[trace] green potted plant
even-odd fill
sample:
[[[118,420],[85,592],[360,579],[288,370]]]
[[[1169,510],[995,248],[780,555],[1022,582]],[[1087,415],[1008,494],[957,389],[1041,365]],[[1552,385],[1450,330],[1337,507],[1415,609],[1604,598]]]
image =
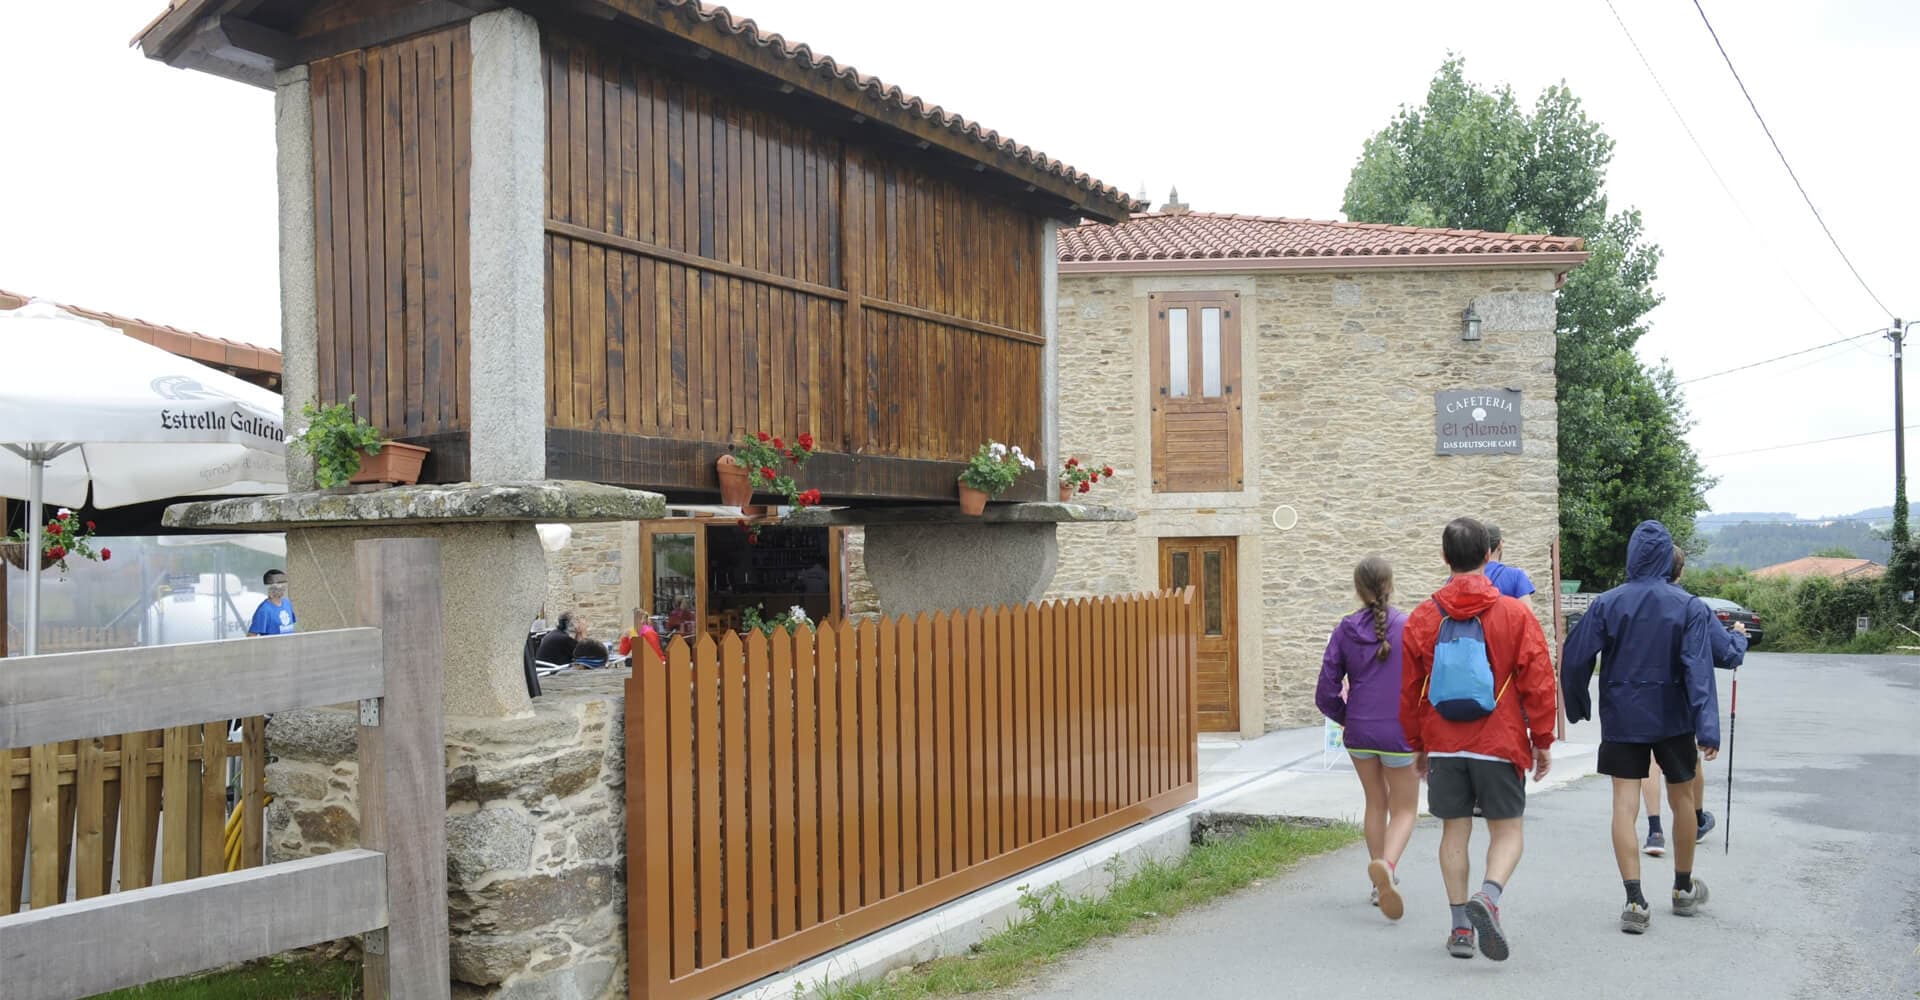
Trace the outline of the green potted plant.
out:
[[[963,514],[977,517],[984,513],[985,505],[990,498],[999,496],[1015,482],[1023,470],[1033,470],[1035,465],[1018,446],[1010,447],[995,440],[980,446],[958,479],[960,504]]]
[[[380,430],[355,414],[352,407],[355,397],[351,396],[346,402],[320,407],[307,403],[302,410],[309,426],[292,443],[313,457],[316,487],[330,489],[353,483],[411,484],[418,481],[422,462],[430,450],[424,447],[386,440]]]
[[[814,454],[815,440],[810,433],[802,431],[791,444],[765,431],[744,436],[734,450],[720,457],[717,463],[723,505],[745,508],[750,505],[754,491],[779,494],[785,498],[788,506],[800,509],[819,504],[822,497],[817,489],[801,490],[794,477]],[[791,466],[792,472],[780,471],[783,464]]]

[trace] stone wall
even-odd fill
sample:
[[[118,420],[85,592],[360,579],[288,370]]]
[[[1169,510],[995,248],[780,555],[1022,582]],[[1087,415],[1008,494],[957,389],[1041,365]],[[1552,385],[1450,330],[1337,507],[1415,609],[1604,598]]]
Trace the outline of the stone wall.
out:
[[[609,522],[571,525],[572,534],[567,546],[557,553],[547,553],[546,619],[549,625],[556,624],[560,614],[571,609],[586,614],[594,637],[604,640],[631,626],[631,614],[639,602],[639,522]]]
[[[496,720],[449,717],[446,722],[448,876],[451,964],[457,998],[594,1000],[626,996],[624,723],[622,693],[627,671],[598,671],[549,677],[530,717]],[[281,713],[269,724],[268,790],[276,797],[268,812],[268,845],[274,862],[358,846],[356,715],[345,709],[313,709]]]
[[[1478,515],[1504,527],[1508,561],[1531,572],[1540,590],[1534,608],[1550,631],[1550,546],[1557,535],[1557,422],[1554,398],[1554,273],[1540,270],[1279,271],[1213,275],[1062,275],[1060,293],[1063,452],[1112,464],[1119,474],[1088,499],[1139,510],[1139,521],[1064,531],[1052,596],[1073,596],[1157,586],[1159,537],[1222,536],[1238,539],[1241,732],[1316,722],[1311,693],[1326,637],[1337,619],[1354,608],[1350,568],[1366,554],[1385,555],[1397,568],[1398,605],[1409,608],[1441,585],[1447,573],[1438,555],[1439,529],[1454,515]],[[1151,493],[1147,296],[1172,289],[1241,292],[1244,490],[1232,493],[1158,494]],[[1524,391],[1525,453],[1520,455],[1434,456],[1433,394],[1443,389],[1513,387]],[[1461,313],[1470,301],[1485,320],[1480,343],[1461,342]],[[1283,503],[1299,513],[1291,531],[1274,528],[1270,515]]]

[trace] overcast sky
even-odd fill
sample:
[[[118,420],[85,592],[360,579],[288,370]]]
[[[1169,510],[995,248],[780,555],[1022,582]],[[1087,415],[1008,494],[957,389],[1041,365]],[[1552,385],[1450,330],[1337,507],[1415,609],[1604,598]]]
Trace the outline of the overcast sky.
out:
[[[1162,201],[1172,184],[1196,210],[1335,219],[1359,145],[1403,103],[1417,103],[1448,50],[1464,55],[1472,79],[1512,84],[1526,104],[1544,86],[1564,79],[1618,142],[1609,186],[1614,206],[1637,206],[1665,255],[1657,288],[1665,295],[1641,352],[1688,379],[1889,325],[1889,319],[1841,264],[1781,168],[1690,3],[1679,0],[1613,0],[1732,193],[1721,190],[1602,0],[1565,2],[1142,3],[1051,0],[741,0],[739,13],[1123,187]],[[0,207],[0,288],[123,313],[220,336],[278,344],[272,98],[264,91],[151,63],[125,44],[163,0],[102,0],[84,5],[38,1],[0,7]],[[1706,0],[1707,11],[1808,191],[1869,285],[1895,314],[1920,321],[1920,120],[1914,96],[1920,71],[1920,4],[1895,0],[1796,2]],[[1836,514],[1891,502],[1890,433],[1806,447],[1779,446],[1892,427],[1889,345],[1869,339],[1687,386],[1697,446],[1721,484],[1709,495],[1714,509]]]

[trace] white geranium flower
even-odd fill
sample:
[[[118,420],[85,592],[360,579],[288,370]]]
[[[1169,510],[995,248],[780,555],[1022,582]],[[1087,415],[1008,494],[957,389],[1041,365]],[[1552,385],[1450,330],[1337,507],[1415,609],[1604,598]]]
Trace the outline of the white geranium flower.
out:
[[[1036,468],[1035,463],[1027,456],[1018,454],[1016,449],[1016,455],[1020,464],[1026,469],[1030,471]]]
[[[811,621],[802,606],[798,605],[792,605],[789,612],[792,621],[806,623]]]
[[[1008,450],[1006,446],[999,442],[995,441],[990,443],[989,448],[990,453],[996,460],[1003,458],[1008,454]]]

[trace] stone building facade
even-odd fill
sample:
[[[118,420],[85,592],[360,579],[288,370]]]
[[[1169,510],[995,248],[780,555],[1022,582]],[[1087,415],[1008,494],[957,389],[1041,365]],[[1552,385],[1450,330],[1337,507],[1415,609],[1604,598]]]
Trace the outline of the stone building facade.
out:
[[[571,533],[564,548],[547,554],[545,621],[556,626],[560,614],[572,610],[586,615],[595,638],[617,635],[631,626],[633,613],[640,603],[640,522],[611,522],[570,525]]]
[[[1069,597],[1160,586],[1163,539],[1206,538],[1230,542],[1238,572],[1228,629],[1235,631],[1239,730],[1244,735],[1318,721],[1311,696],[1328,635],[1339,618],[1355,609],[1351,569],[1364,555],[1382,554],[1396,567],[1396,606],[1409,609],[1441,585],[1448,573],[1439,555],[1439,531],[1452,516],[1471,515],[1499,524],[1507,535],[1506,561],[1530,571],[1539,589],[1532,605],[1552,637],[1552,548],[1558,533],[1554,289],[1584,257],[1578,240],[1183,213],[1141,216],[1120,225],[1086,225],[1060,234],[1061,449],[1116,469],[1086,499],[1139,511],[1139,520],[1062,533],[1060,566],[1050,596]],[[1243,482],[1237,491],[1157,492],[1152,479],[1156,380],[1150,354],[1150,297],[1175,292],[1238,292],[1239,367],[1245,387],[1238,397]],[[1436,454],[1436,393],[1451,389],[1519,389],[1524,435],[1520,454]],[[1479,317],[1477,341],[1463,339],[1468,306]]]

